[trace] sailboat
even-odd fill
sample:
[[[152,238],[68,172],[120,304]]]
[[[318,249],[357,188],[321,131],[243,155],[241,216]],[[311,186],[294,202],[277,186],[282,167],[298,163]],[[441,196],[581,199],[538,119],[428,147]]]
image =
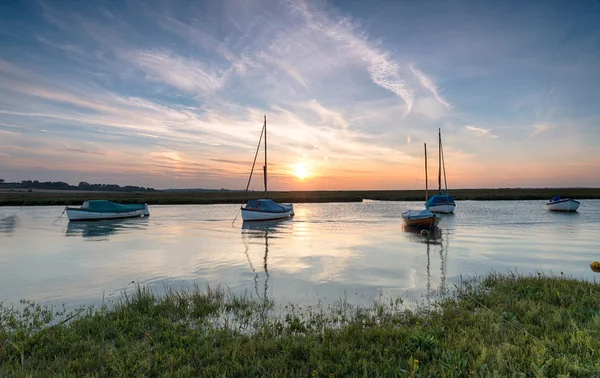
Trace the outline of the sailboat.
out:
[[[438,215],[434,214],[427,208],[421,210],[409,210],[401,214],[405,226],[416,228],[427,229],[434,229],[437,225],[441,219]],[[425,184],[426,182],[425,197],[427,201],[428,195],[428,183],[427,156],[426,143],[424,143],[425,159]]]
[[[246,198],[248,198],[248,190],[263,136],[264,134],[265,163],[263,167],[264,177],[264,199],[248,199],[246,205],[241,207],[241,212],[243,221],[256,221],[281,219],[290,217],[294,215],[293,204],[279,204],[268,198],[267,175],[267,131],[266,114],[264,118],[264,123],[252,167],[246,190]]]
[[[453,213],[455,209],[456,205],[453,197],[448,194],[448,190],[446,178],[445,164],[443,156],[443,153],[441,137],[441,129],[439,129],[439,142],[438,147],[439,151],[438,178],[438,194],[434,195],[428,199],[426,203],[426,207],[432,212],[443,213]],[[442,194],[441,187],[441,180],[442,168],[443,166],[444,178],[445,190],[445,194]]]

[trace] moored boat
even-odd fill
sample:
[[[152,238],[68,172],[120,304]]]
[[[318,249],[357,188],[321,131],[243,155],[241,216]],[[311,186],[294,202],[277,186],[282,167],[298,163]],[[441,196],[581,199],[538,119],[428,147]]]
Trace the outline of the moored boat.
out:
[[[570,198],[562,198],[558,195],[552,198],[546,205],[548,210],[552,211],[573,212],[577,211],[580,205],[580,202]]]
[[[67,218],[71,221],[81,221],[98,220],[119,219],[141,217],[146,217],[150,216],[147,204],[120,204],[105,200],[87,200],[79,207],[66,207]]]
[[[448,194],[448,189],[446,177],[445,164],[443,153],[441,135],[441,129],[439,129],[439,141],[438,148],[439,152],[438,157],[439,157],[438,170],[438,193],[429,198],[426,203],[426,207],[432,212],[443,213],[453,213],[455,209],[456,205],[453,197]],[[445,188],[445,194],[442,195],[441,188],[442,166],[443,168]]]
[[[248,195],[248,191],[260,145],[264,134],[265,152],[265,165],[263,166],[264,178],[264,199],[248,199],[246,205],[241,207],[241,212],[243,221],[258,221],[280,219],[294,216],[293,204],[280,204],[268,198],[267,175],[267,129],[266,116],[265,114],[263,127],[251,171],[246,190],[246,196]]]
[[[410,227],[432,229],[436,227],[441,219],[441,218],[427,209],[422,210],[409,210],[401,214],[404,220],[404,224]]]
[[[426,229],[434,229],[438,224],[441,218],[435,214],[434,214],[427,208],[421,210],[409,210],[401,214],[405,225],[411,227]],[[428,188],[427,159],[427,155],[426,144],[424,144],[425,156],[425,180],[426,184],[425,195],[426,201],[428,197]]]
[[[294,215],[293,204],[280,204],[268,199],[258,199],[256,200],[248,200],[246,206],[242,208],[242,218],[244,221],[267,220],[272,220],[286,218]]]

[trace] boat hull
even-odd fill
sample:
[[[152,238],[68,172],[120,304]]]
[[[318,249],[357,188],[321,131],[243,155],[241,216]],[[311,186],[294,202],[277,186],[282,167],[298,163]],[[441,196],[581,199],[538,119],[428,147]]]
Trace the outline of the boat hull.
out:
[[[455,204],[441,204],[437,205],[433,205],[429,206],[429,210],[434,213],[446,213],[446,214],[455,212],[454,211],[456,206]]]
[[[579,202],[571,199],[565,199],[558,201],[554,202],[550,202],[546,204],[549,211],[570,212],[575,212],[579,208],[580,204]]]
[[[101,211],[103,212],[95,211],[90,211],[89,209],[67,208],[66,210],[67,216],[70,221],[86,221],[103,220],[122,219],[131,218],[146,217],[150,216],[147,204],[142,209],[138,209],[130,211],[119,211],[111,212]]]
[[[440,220],[440,218],[435,216],[427,218],[410,220],[412,219],[404,219],[404,224],[409,227],[420,228],[435,228],[438,224]]]
[[[409,211],[402,213],[403,222],[405,226],[416,228],[434,229],[439,223],[441,219],[440,217],[425,210],[426,211]]]
[[[287,211],[283,212],[272,212],[241,208],[241,213],[243,221],[257,221],[272,220],[288,218],[294,216],[294,212],[293,205],[292,204],[288,205],[280,205],[288,209]]]

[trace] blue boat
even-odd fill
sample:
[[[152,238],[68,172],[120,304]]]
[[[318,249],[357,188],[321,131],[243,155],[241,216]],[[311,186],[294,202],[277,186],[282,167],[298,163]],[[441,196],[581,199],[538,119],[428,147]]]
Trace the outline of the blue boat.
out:
[[[455,209],[456,205],[453,197],[448,194],[448,190],[446,176],[441,137],[441,129],[439,129],[439,159],[438,182],[438,194],[432,196],[427,200],[426,204],[426,208],[435,213],[453,213]],[[445,190],[445,194],[442,194],[441,185],[442,167],[443,167]]]
[[[83,221],[96,220],[119,219],[141,217],[146,217],[150,215],[147,204],[120,204],[105,200],[87,200],[79,207],[66,207],[67,218],[71,221]]]

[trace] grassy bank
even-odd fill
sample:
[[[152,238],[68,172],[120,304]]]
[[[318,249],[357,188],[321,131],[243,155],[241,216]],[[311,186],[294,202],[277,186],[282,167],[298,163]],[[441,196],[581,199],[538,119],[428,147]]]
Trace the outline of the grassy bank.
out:
[[[0,371],[10,376],[210,376],[228,377],[267,376],[340,377],[351,376],[384,377],[561,376],[591,377],[600,374],[600,285],[561,277],[521,277],[491,274],[474,283],[465,283],[449,298],[430,309],[406,310],[400,302],[375,304],[372,308],[358,308],[342,304],[327,309],[286,307],[282,316],[272,316],[273,303],[230,297],[219,291],[201,291],[197,289],[157,297],[144,290],[123,299],[121,303],[109,308],[85,311],[72,318],[31,304],[20,311],[3,306],[0,319]]]
[[[84,199],[106,199],[121,203],[178,204],[240,204],[245,200],[244,192],[217,191],[209,192],[101,192],[56,191],[51,192],[35,191],[0,191],[0,206],[32,206],[55,205],[80,205]],[[270,197],[274,200],[280,202],[305,203],[341,202],[359,202],[363,200],[412,201],[424,201],[425,193],[421,190],[409,190],[387,191],[286,191],[270,192]],[[450,192],[456,200],[547,200],[557,194],[578,199],[600,199],[600,188],[542,189],[509,189],[455,189]],[[261,198],[261,193],[255,191],[254,198]]]

